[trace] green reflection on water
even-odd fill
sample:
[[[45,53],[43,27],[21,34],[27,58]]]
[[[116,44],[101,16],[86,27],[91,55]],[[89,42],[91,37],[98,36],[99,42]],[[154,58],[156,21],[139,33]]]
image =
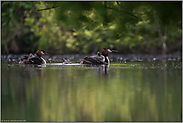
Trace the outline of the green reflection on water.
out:
[[[181,121],[182,117],[182,70],[181,63],[175,67],[171,63],[163,67],[162,63],[152,64],[134,62],[127,64],[111,64],[108,68],[102,67],[88,67],[78,66],[48,65],[42,68],[28,67],[21,67],[18,65],[14,65],[2,64],[1,80],[2,82],[1,100],[2,108],[1,114],[2,120],[15,120],[38,121],[50,121],[54,122],[69,121],[141,121]]]

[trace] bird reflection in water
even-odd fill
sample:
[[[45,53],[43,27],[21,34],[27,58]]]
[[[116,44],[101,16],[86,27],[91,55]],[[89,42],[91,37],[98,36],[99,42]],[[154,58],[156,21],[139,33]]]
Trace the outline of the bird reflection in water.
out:
[[[102,73],[103,77],[108,78],[108,73],[109,65],[103,65],[102,68]]]
[[[109,78],[108,77],[109,63],[107,66],[106,64],[102,65],[94,65],[90,64],[86,64],[82,66],[85,67],[96,67],[95,71],[97,68],[98,74],[98,75],[102,76],[101,75],[105,78]]]
[[[36,72],[39,79],[41,79],[43,76],[43,68],[46,67],[46,64],[37,65],[35,64],[19,64],[19,67],[22,67],[29,68],[25,70],[28,71],[29,71],[31,77],[33,72],[34,73],[32,69],[28,69],[31,67],[32,67],[36,68]]]
[[[43,76],[43,69],[42,68],[37,68],[39,69],[36,69],[38,78],[40,81]]]

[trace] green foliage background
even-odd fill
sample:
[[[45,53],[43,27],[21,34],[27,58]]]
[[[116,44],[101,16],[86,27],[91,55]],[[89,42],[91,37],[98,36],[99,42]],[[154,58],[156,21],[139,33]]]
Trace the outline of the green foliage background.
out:
[[[166,53],[170,53],[176,51],[180,51],[182,47],[182,27],[181,29],[182,21],[182,2],[137,2],[115,1],[104,1],[82,2],[66,2],[62,1],[54,2],[45,2],[41,1],[31,2],[1,2],[1,6],[2,10],[1,15],[2,20],[1,43],[2,54],[35,52],[38,48],[43,49],[50,53],[55,54],[84,53],[90,53],[100,51],[105,47],[113,48],[122,53],[144,53],[159,54],[163,51]],[[161,47],[165,45],[165,48]]]

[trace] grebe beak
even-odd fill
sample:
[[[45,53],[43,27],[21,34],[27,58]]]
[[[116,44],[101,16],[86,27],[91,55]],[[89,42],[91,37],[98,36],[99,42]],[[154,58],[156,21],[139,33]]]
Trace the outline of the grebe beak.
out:
[[[47,55],[51,55],[45,52],[44,54]]]
[[[111,50],[111,52],[119,52],[116,50]]]

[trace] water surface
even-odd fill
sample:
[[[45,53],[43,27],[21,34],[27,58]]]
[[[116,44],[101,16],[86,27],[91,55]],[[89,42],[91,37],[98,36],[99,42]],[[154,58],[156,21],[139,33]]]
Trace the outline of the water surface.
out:
[[[1,63],[1,117],[2,121],[15,120],[31,121],[58,122],[65,121],[69,122],[74,121],[93,121],[97,122],[112,121],[159,121],[182,121],[182,63],[177,61],[165,62],[160,61],[144,62],[129,62],[123,63],[112,63],[107,67],[103,66],[97,67],[88,67],[76,64],[72,65],[64,65],[61,63],[49,63],[45,66],[27,66],[11,63]]]

